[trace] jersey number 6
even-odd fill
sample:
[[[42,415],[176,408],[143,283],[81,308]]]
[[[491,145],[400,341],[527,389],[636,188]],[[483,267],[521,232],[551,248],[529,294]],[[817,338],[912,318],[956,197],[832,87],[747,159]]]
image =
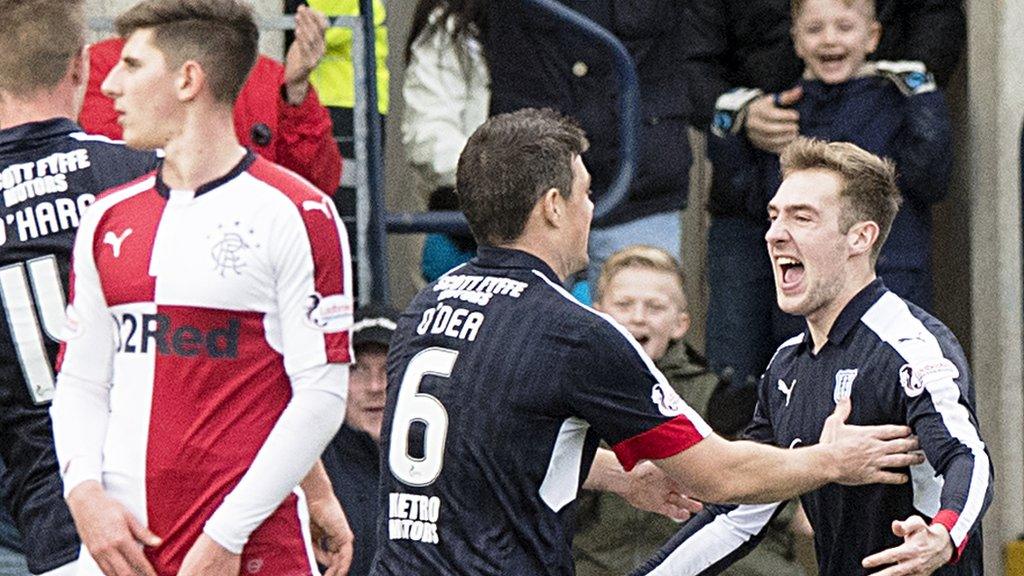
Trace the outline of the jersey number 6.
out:
[[[392,422],[389,458],[391,472],[397,479],[410,486],[427,486],[436,480],[443,466],[444,449],[448,428],[448,412],[436,397],[418,391],[424,376],[431,375],[446,378],[450,377],[458,355],[457,351],[437,347],[426,349],[416,354],[408,364],[399,389]],[[418,458],[409,455],[409,433],[413,422],[420,422],[425,426],[423,456]]]

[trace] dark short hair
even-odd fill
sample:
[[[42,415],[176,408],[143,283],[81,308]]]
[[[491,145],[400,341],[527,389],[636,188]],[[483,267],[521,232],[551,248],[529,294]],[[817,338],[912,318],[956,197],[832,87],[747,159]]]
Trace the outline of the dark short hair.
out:
[[[845,233],[857,222],[874,221],[879,227],[879,236],[871,252],[872,262],[876,261],[879,253],[891,229],[892,223],[902,203],[902,198],[896,182],[896,168],[892,161],[872,154],[853,144],[844,142],[828,142],[807,138],[798,138],[785,148],[780,159],[783,180],[794,172],[817,169],[830,171],[839,175],[841,182],[840,197],[844,202],[840,214],[839,229]]]
[[[240,0],[144,0],[119,16],[115,22],[118,34],[126,38],[137,30],[154,29],[153,44],[163,52],[170,65],[179,66],[190,59],[199,62],[209,81],[212,95],[217,101],[233,103],[257,59],[259,34],[251,6]]]
[[[65,76],[72,58],[84,47],[84,20],[82,0],[3,0],[0,4],[0,90],[4,91],[19,97],[29,97],[41,90],[56,88]]]
[[[531,211],[538,200],[547,190],[555,188],[567,199],[572,191],[572,159],[586,150],[588,144],[583,131],[575,121],[552,110],[527,108],[492,117],[477,129],[467,142],[458,162],[456,192],[475,239],[479,244],[500,245],[514,241],[522,234]]]

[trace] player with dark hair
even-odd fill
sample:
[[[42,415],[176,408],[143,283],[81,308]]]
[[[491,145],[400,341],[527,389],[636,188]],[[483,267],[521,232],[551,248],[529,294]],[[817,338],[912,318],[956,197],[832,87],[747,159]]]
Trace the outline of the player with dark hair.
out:
[[[250,573],[297,576],[316,573],[304,497],[311,512],[332,515],[325,550],[341,554],[347,526],[318,457],[340,424],[346,397],[352,316],[351,277],[344,228],[329,198],[302,179],[240,146],[232,124],[232,105],[257,55],[258,32],[251,7],[241,0],[145,0],[116,19],[117,32],[127,39],[119,62],[104,81],[103,90],[113,101],[129,146],[166,151],[156,172],[103,194],[85,216],[75,244],[72,295],[56,393],[51,412],[67,500],[84,544],[78,574],[185,576]]]
[[[19,530],[29,570],[34,574],[71,574],[80,549],[79,541],[63,498],[48,409],[54,390],[54,369],[63,319],[70,258],[75,232],[84,211],[104,189],[138,178],[157,164],[153,153],[133,151],[108,140],[85,135],[74,121],[78,96],[84,81],[84,26],[82,1],[54,2],[46,0],[3,0],[0,9],[0,127],[0,190],[4,199],[0,213],[0,402],[0,454],[5,464],[3,501],[8,505]]]
[[[480,248],[475,260],[446,274],[420,292],[400,318],[388,357],[388,392],[383,427],[378,551],[372,573],[378,576],[418,574],[572,574],[573,502],[582,483],[591,489],[610,489],[651,462],[680,483],[682,492],[706,500],[761,502],[790,497],[828,483],[906,482],[906,475],[886,470],[920,461],[905,426],[854,427],[843,424],[850,403],[842,403],[823,432],[821,444],[793,452],[750,442],[729,442],[716,435],[678,395],[625,328],[575,301],[562,287],[562,281],[587,265],[587,241],[593,206],[589,197],[589,175],[580,156],[588,144],[580,127],[553,112],[526,109],[489,118],[471,137],[460,158],[456,183],[461,205]],[[598,439],[604,439],[614,450],[597,453]]]
[[[893,165],[851,144],[797,139],[781,155],[783,183],[767,207],[771,225],[766,235],[780,309],[805,318],[807,329],[781,345],[760,381],[758,407],[745,437],[759,442],[790,448],[812,444],[834,406],[850,398],[853,404],[852,422],[868,424],[904,424],[913,428],[928,459],[909,470],[913,483],[895,486],[882,484],[851,487],[827,484],[801,498],[813,531],[820,575],[846,576],[877,568],[883,576],[942,574],[971,575],[983,573],[980,522],[992,498],[992,465],[975,416],[975,393],[967,361],[954,335],[940,322],[920,308],[888,291],[875,273],[875,264],[901,202]],[[717,574],[756,545],[780,503],[758,506],[710,507],[692,520],[638,574],[683,576]]]

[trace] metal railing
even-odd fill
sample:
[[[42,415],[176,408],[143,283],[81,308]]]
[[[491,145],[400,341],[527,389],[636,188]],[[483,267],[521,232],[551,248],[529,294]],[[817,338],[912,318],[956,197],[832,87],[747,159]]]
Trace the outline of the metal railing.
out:
[[[346,163],[346,181],[353,170],[356,193],[355,237],[356,251],[354,264],[359,270],[359,305],[389,301],[387,233],[468,233],[468,225],[463,215],[456,211],[410,212],[388,213],[384,193],[381,123],[378,105],[373,0],[359,0],[360,16],[337,16],[329,18],[329,27],[349,28],[353,32],[352,46],[355,98],[353,113],[354,162]],[[587,18],[553,0],[522,0],[526,4],[566,24],[605,48],[611,56],[619,82],[619,124],[620,158],[618,170],[609,188],[595,206],[594,222],[598,224],[626,198],[636,169],[636,137],[640,120],[639,91],[635,65],[627,50],[614,35]],[[294,16],[283,16],[259,19],[261,29],[280,31],[295,29]],[[99,31],[112,31],[112,20],[103,18],[90,19],[90,28]]]

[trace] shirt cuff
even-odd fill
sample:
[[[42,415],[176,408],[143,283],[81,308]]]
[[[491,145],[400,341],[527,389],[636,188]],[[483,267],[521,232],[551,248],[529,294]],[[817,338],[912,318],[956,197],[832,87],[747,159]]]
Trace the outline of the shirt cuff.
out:
[[[958,545],[952,537],[953,527],[959,519],[959,514],[954,510],[943,509],[938,512],[932,521],[932,525],[941,525],[945,527],[949,533],[953,547],[953,553],[948,564],[953,565],[959,562],[963,551],[968,543],[970,536],[969,534],[965,536],[962,542]]]

